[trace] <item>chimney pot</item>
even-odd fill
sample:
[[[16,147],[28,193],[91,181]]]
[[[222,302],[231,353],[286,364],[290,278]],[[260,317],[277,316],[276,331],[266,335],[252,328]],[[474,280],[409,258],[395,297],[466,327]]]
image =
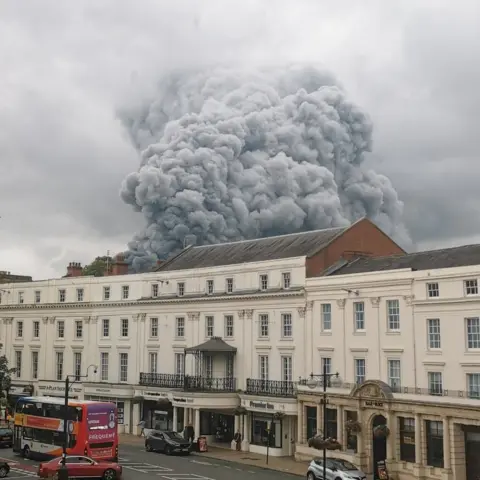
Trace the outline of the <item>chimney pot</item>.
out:
[[[81,263],[77,262],[71,262],[68,264],[67,271],[67,277],[75,277],[82,276],[82,268]]]

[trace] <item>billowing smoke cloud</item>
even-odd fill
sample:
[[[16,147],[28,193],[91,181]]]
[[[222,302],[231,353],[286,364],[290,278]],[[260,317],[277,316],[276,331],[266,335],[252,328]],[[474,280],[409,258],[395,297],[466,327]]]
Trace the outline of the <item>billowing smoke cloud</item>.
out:
[[[364,167],[365,152],[370,151],[372,142],[372,124],[365,112],[349,100],[331,75],[313,68],[292,66],[248,71],[223,68],[171,74],[158,85],[155,98],[140,108],[122,112],[121,117],[135,145],[141,153],[141,164],[138,171],[127,176],[122,185],[121,194],[124,201],[143,213],[147,223],[146,228],[131,241],[127,257],[134,271],[141,271],[149,267],[156,258],[163,258],[182,248],[186,237],[191,235],[197,245],[252,238],[344,225],[366,215],[402,244],[409,241],[402,220],[402,205],[389,179]]]

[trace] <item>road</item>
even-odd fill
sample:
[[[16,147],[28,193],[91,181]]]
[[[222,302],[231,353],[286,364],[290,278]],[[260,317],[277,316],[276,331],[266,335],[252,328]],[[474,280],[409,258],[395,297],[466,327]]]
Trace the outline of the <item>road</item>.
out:
[[[279,480],[298,480],[300,477],[280,472],[253,467],[253,466],[234,463],[193,455],[187,456],[168,456],[158,453],[148,453],[141,446],[123,445],[120,449],[119,463],[123,466],[123,480],[146,480],[151,479],[153,475],[166,480],[226,480]],[[5,460],[9,462],[12,469],[7,480],[28,480],[28,477],[36,477],[37,466],[39,462],[26,460],[17,456],[9,449],[2,449],[0,453],[0,460]]]

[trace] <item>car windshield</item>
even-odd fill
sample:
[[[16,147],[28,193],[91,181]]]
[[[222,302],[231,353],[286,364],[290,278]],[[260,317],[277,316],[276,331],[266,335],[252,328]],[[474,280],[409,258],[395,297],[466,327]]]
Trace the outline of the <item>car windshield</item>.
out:
[[[349,462],[345,460],[340,459],[336,459],[334,460],[330,460],[330,461],[326,463],[329,468],[333,467],[341,471],[355,471],[359,469],[356,466]]]
[[[10,429],[6,428],[0,428],[0,435],[9,435],[13,432]]]
[[[184,439],[181,435],[176,432],[165,432],[165,435],[171,439],[174,440],[182,440]]]

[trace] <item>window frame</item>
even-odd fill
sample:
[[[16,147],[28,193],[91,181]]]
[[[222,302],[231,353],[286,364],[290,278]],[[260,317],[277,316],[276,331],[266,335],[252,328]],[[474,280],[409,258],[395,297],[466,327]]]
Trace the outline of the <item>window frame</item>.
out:
[[[463,281],[464,289],[464,295],[467,296],[477,296],[479,293],[478,283],[478,279],[476,278],[468,278],[470,279],[466,279]]]
[[[357,332],[363,333],[366,331],[365,312],[365,301],[355,301],[353,303],[354,325],[354,331]],[[358,309],[358,307],[361,306],[361,310]]]
[[[259,330],[258,335],[260,339],[263,339],[268,340],[269,338],[270,328],[269,314],[267,313],[259,313],[258,318]]]
[[[124,338],[129,338],[130,330],[130,323],[128,318],[122,317],[124,318],[120,318],[120,337],[126,339]]]
[[[259,274],[259,290],[263,292],[268,290],[269,284],[269,277],[267,273],[261,273],[263,274]]]
[[[101,338],[104,339],[109,339],[110,337],[110,327],[111,327],[109,318],[102,318],[101,328],[102,328],[101,334]]]
[[[388,384],[392,389],[393,391],[397,391],[401,388],[402,382],[402,367],[400,358],[387,358],[387,374]],[[398,377],[392,377],[392,365],[395,363],[398,367]],[[395,382],[391,381],[396,379],[394,378],[398,379],[398,383],[393,383]]]
[[[322,303],[320,307],[321,309],[321,329],[322,333],[331,333],[332,331],[332,304],[330,303]],[[328,316],[328,320],[329,328],[326,328],[326,320]]]
[[[355,357],[354,360],[354,380],[357,385],[360,385],[364,383],[366,379],[367,367],[366,362],[366,358],[362,357]],[[363,362],[363,375],[359,375],[359,371],[358,366],[359,366],[359,362]],[[361,382],[359,379],[362,378]]]
[[[439,296],[439,283],[437,282],[429,282],[426,284],[427,294],[427,298],[438,298]]]
[[[401,330],[400,306],[400,301],[397,299],[386,299],[387,319],[387,332],[392,333],[399,333]],[[396,308],[391,308],[391,305],[395,303],[396,304]],[[391,325],[398,324],[398,328]],[[396,309],[396,313],[391,313],[395,311]]]
[[[293,317],[292,313],[288,312],[285,312],[281,313],[281,338],[289,340],[293,339]],[[289,322],[288,324],[287,320],[288,318]],[[288,334],[288,330],[289,328],[289,332]]]
[[[183,339],[185,338],[186,330],[186,326],[185,317],[183,316],[179,316],[175,318],[175,338],[178,339]]]
[[[291,288],[291,272],[287,271],[281,273],[282,288],[283,290],[287,290]]]
[[[427,346],[429,350],[437,351],[441,350],[442,346],[441,331],[441,322],[440,318],[427,318]],[[438,325],[433,325],[435,321]],[[438,331],[433,331],[437,328],[438,326]]]
[[[234,324],[234,315],[232,314],[224,314],[224,334],[225,338],[231,339],[234,338],[235,333]]]

